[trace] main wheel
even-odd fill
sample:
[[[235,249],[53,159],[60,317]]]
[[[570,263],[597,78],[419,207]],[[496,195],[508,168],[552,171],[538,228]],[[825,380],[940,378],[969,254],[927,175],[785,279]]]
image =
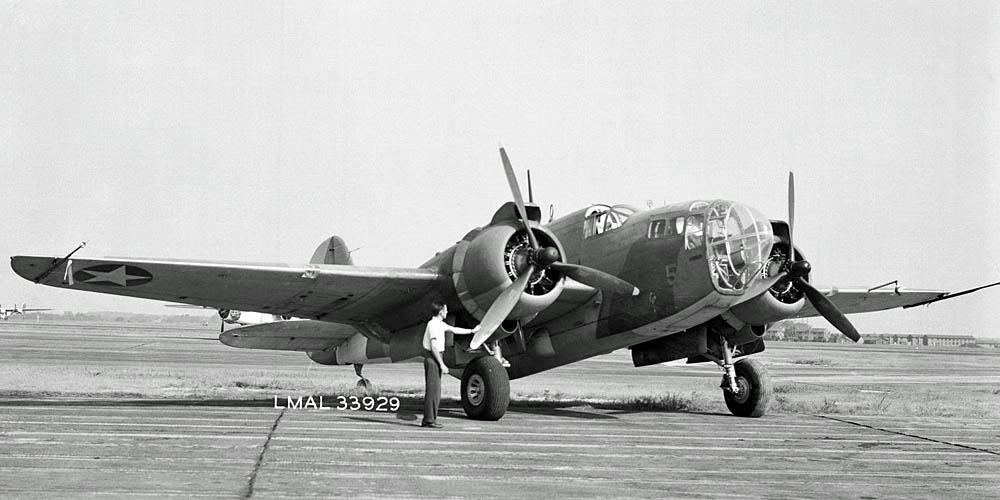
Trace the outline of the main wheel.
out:
[[[736,395],[727,390],[723,391],[726,404],[733,415],[744,417],[759,417],[765,415],[772,398],[772,388],[769,374],[763,365],[755,359],[745,357],[734,364],[736,375],[736,385],[740,389]]]
[[[469,418],[476,420],[498,420],[504,415],[509,404],[509,396],[510,392],[508,375],[501,363],[491,356],[483,356],[472,361],[464,368],[461,383],[461,399],[464,410]]]

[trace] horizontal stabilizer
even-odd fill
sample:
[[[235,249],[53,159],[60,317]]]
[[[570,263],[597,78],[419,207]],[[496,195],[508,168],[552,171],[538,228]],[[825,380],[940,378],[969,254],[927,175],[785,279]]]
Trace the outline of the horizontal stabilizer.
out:
[[[308,320],[294,321],[282,321],[232,329],[221,334],[219,338],[222,343],[232,347],[256,349],[302,351],[307,352],[330,350],[341,345],[358,332],[354,327],[348,325]]]

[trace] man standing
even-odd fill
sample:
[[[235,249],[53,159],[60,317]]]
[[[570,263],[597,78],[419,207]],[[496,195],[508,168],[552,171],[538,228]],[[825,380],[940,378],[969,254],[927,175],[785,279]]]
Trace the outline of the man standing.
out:
[[[437,422],[437,415],[440,401],[441,385],[441,375],[449,373],[441,354],[445,348],[445,334],[450,331],[454,334],[475,334],[479,329],[479,325],[470,330],[449,325],[444,320],[448,313],[447,305],[436,300],[431,307],[433,316],[426,326],[423,339],[425,383],[424,415],[421,427],[442,428],[441,424]]]

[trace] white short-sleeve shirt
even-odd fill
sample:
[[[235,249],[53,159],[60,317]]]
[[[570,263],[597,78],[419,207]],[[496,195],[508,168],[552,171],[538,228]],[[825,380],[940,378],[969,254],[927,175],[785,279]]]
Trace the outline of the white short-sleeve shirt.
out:
[[[445,349],[445,334],[449,326],[442,320],[436,316],[427,323],[424,334],[423,341],[423,348],[428,351],[443,352]]]

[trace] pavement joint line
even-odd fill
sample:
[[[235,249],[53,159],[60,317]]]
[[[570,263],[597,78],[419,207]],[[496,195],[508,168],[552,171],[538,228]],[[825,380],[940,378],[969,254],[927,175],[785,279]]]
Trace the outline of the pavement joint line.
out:
[[[252,498],[255,482],[262,464],[264,457],[270,446],[271,440],[285,412],[284,408],[276,418],[269,432],[251,473],[245,490],[241,493],[241,498],[245,500]]]
[[[834,417],[822,415],[814,415],[817,417],[873,430],[880,432],[913,438],[935,443],[989,454],[996,456],[1000,456],[1000,452],[982,448],[941,440],[893,430],[862,423]]]
[[[120,350],[117,352],[122,352],[141,347],[148,345],[154,344],[157,342],[153,341],[149,341],[151,342],[147,342],[132,346]]]

